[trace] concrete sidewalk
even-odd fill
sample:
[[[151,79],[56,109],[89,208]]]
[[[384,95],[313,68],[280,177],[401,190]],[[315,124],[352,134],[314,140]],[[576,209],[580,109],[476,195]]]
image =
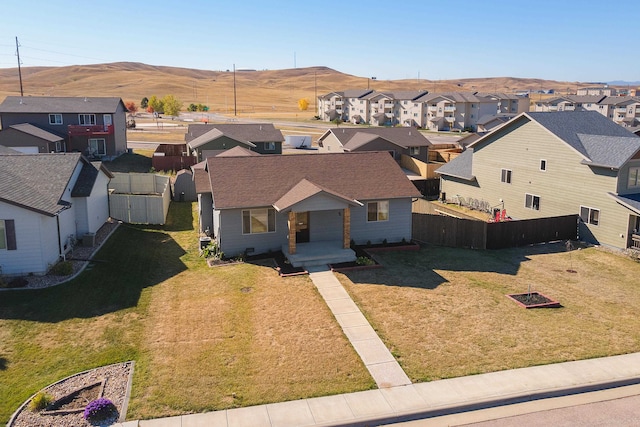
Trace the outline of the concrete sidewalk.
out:
[[[388,349],[379,337],[333,273],[326,267],[309,268],[309,276],[322,296],[354,348],[369,371],[379,388],[407,385],[412,383]]]
[[[438,416],[477,409],[487,408],[620,386],[640,383],[640,352],[626,355],[532,367],[396,387],[242,408],[150,420],[124,422],[118,426],[127,427],[246,427],[351,426],[370,426]]]
[[[375,390],[211,412],[158,419],[126,422],[118,425],[124,427],[237,427],[370,426],[428,418],[549,398],[640,383],[640,353],[525,368],[424,383],[412,384],[407,376],[332,272],[325,267],[310,269],[310,277],[379,387]]]

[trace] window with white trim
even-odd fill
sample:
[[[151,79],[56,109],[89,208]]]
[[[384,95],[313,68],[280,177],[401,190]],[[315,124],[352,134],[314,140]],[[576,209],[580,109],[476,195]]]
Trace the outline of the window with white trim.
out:
[[[0,250],[15,250],[17,249],[15,229],[15,224],[14,220],[0,220]]]
[[[259,209],[242,210],[242,234],[254,234],[275,232],[275,209],[271,208],[265,208]]]
[[[410,155],[420,155],[420,147],[410,147]]]
[[[63,123],[63,119],[62,114],[49,114],[49,124],[52,125],[62,125]]]
[[[583,222],[593,225],[597,226],[599,223],[600,210],[584,206],[580,206],[580,216]]]
[[[389,218],[389,201],[377,201],[375,202],[367,202],[367,221],[370,222],[387,221]]]
[[[541,159],[540,162],[540,171],[546,171],[546,165],[547,161],[545,159]]]
[[[101,156],[106,155],[106,143],[105,139],[101,138],[94,138],[88,140],[89,148],[89,156]]]
[[[0,220],[0,250],[7,249],[6,235],[5,226],[5,222],[4,220]]]
[[[530,194],[526,193],[528,194],[525,194],[525,207],[529,209],[538,210],[540,209],[540,197],[535,195]]]
[[[267,151],[275,151],[275,142],[265,142],[264,145],[264,150]]]
[[[95,114],[79,114],[78,117],[78,123],[81,125],[95,125],[96,123],[96,119]]]
[[[512,171],[507,169],[502,169],[501,172],[501,182],[510,184],[511,182]]]
[[[640,167],[630,167],[629,169],[628,182],[628,188],[633,188],[640,187]]]

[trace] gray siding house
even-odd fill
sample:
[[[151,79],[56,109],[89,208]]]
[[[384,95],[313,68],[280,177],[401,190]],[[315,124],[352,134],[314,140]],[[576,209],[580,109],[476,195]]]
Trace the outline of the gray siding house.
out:
[[[108,192],[108,182],[112,174],[101,165],[95,166],[79,153],[33,154],[12,154],[3,150],[0,154],[0,236],[0,268],[3,275],[43,274],[70,250],[74,240],[82,238],[86,233],[95,233],[109,217]]]
[[[352,260],[356,257],[349,247],[352,241],[358,244],[411,240],[411,204],[420,194],[406,177],[396,162],[385,152],[352,153],[278,156],[213,157],[207,159],[203,169],[194,168],[199,204],[201,231],[208,231],[226,255],[232,256],[243,253],[262,253],[282,250],[294,266],[308,254],[321,248],[331,248],[342,252]]]
[[[319,138],[318,142],[320,147],[319,151],[330,153],[366,151],[387,151],[399,162],[403,154],[426,163],[428,162],[428,150],[432,145],[430,141],[420,133],[416,127],[397,127],[383,128],[379,127],[363,128],[355,128],[343,127],[329,129]]]
[[[508,215],[515,219],[529,219],[574,214],[580,215],[580,239],[621,249],[629,247],[640,249],[640,138],[595,111],[564,111],[523,113],[469,145],[466,151],[437,171],[441,176],[441,191],[445,199],[471,198],[486,202],[490,206],[504,206]]]
[[[188,127],[185,140],[192,154],[200,161],[218,154],[224,151],[237,146],[245,148],[260,154],[282,154],[282,144],[284,140],[282,133],[271,124],[193,124]]]
[[[126,108],[120,98],[112,97],[29,97],[8,96],[0,105],[0,128],[5,130],[17,125],[29,124],[40,129],[64,139],[64,143],[59,148],[47,151],[74,152],[79,152],[90,158],[114,158],[126,151]]]

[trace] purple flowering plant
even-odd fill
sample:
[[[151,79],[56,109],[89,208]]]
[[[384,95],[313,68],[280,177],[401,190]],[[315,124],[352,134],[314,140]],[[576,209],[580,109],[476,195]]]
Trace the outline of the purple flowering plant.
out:
[[[98,399],[91,401],[85,408],[83,415],[85,419],[91,422],[94,421],[100,421],[104,420],[108,418],[115,413],[116,409],[114,404],[108,399],[104,398],[98,398]]]

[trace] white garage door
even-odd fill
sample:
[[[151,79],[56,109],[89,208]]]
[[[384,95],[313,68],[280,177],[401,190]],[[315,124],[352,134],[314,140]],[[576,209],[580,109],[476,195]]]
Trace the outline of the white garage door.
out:
[[[13,149],[22,153],[27,154],[38,154],[39,152],[38,147],[36,146],[27,146],[25,147],[10,147]]]

